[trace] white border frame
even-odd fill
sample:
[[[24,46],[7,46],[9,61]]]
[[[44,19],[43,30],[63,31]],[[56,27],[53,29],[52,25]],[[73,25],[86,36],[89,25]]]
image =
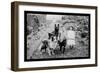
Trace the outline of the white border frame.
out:
[[[30,68],[31,67],[31,68],[35,68],[35,67],[48,67],[49,66],[50,67],[50,66],[63,66],[63,65],[66,65],[67,66],[67,65],[70,66],[70,65],[84,65],[84,64],[95,64],[95,47],[96,45],[94,43],[91,43],[91,42],[95,42],[96,43],[95,40],[96,37],[95,37],[95,23],[96,21],[95,20],[96,18],[95,18],[95,15],[96,13],[95,13],[95,9],[68,8],[66,7],[66,8],[60,7],[58,8],[58,7],[45,7],[45,6],[35,6],[35,5],[34,6],[27,6],[27,5],[19,5],[19,16],[18,17],[20,17],[18,18],[19,19],[19,23],[18,24],[19,24],[19,51],[18,52],[19,52],[18,58],[19,57],[19,61],[18,62],[19,62],[19,68],[28,68],[29,67]],[[91,54],[91,59],[80,59],[80,60],[58,60],[57,61],[55,60],[55,61],[42,61],[40,62],[40,61],[37,61],[37,62],[24,62],[24,33],[23,33],[24,32],[24,10],[29,10],[29,11],[49,11],[49,12],[53,12],[54,11],[54,12],[59,12],[60,11],[60,12],[66,12],[66,13],[88,13],[91,14],[91,20],[90,21],[92,21],[90,22],[91,23],[91,27],[90,28],[92,28],[90,33],[91,33],[91,42],[90,43],[91,43],[91,46],[90,46],[91,47],[91,51],[90,54]]]

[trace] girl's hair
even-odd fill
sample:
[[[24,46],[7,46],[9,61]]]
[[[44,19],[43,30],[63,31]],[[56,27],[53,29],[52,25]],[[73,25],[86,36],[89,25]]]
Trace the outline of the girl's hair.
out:
[[[73,27],[73,26],[69,26],[68,30],[70,30],[71,27],[73,31],[74,30],[76,29]]]

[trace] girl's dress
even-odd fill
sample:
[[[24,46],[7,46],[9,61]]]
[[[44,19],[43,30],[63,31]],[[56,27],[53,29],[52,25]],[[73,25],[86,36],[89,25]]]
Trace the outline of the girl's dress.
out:
[[[75,45],[75,31],[71,30],[68,30],[67,33],[67,45],[70,46],[71,45]]]

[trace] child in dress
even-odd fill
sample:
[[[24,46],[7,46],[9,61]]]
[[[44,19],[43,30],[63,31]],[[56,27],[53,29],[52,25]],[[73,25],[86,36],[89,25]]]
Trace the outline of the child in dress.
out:
[[[70,26],[68,31],[67,29],[67,44],[72,50],[74,48],[75,44],[75,36],[76,34],[73,27],[71,26]]]

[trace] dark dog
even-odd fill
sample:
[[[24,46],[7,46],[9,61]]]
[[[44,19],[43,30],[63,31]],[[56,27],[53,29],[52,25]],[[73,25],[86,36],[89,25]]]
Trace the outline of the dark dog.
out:
[[[66,45],[66,40],[65,38],[62,42],[58,41],[59,47],[60,47],[60,51],[64,54]]]
[[[47,49],[49,45],[48,46],[48,42],[49,41],[46,40],[42,41],[43,45],[42,44],[41,51],[43,51],[43,49],[46,53],[46,49]]]
[[[56,39],[58,39],[59,31],[59,23],[56,27],[56,23],[55,25],[55,29],[54,34],[55,32]]]

